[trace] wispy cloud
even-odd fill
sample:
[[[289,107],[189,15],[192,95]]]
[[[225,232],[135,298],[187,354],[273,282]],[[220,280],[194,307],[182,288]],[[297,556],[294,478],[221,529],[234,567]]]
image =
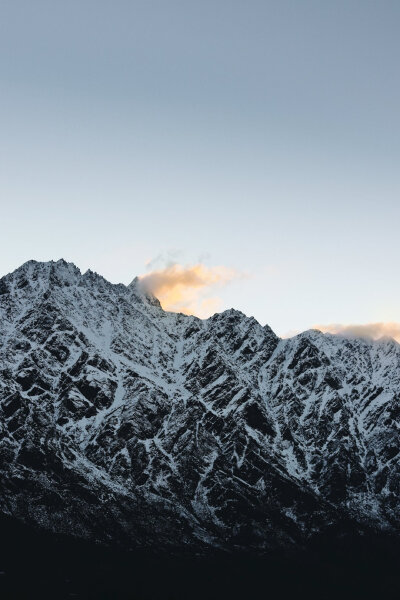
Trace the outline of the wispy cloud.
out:
[[[206,318],[220,309],[221,305],[221,300],[218,296],[214,296],[215,291],[233,280],[244,276],[235,270],[224,266],[208,267],[201,263],[190,265],[169,264],[164,268],[152,271],[138,278],[144,290],[154,294],[160,301],[165,310],[193,314],[202,318]]]
[[[393,338],[400,343],[400,323],[394,322],[376,322],[378,323],[356,324],[339,324],[315,325],[314,328],[324,332],[339,334],[350,337],[361,337],[374,339],[378,339],[384,336],[388,336]]]

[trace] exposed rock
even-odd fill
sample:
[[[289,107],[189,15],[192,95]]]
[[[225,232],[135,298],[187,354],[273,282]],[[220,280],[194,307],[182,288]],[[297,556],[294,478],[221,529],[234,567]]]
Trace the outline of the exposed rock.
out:
[[[312,330],[285,340],[238,311],[229,310],[205,320],[164,311],[156,299],[142,292],[136,279],[129,286],[113,285],[91,271],[82,275],[75,266],[64,261],[45,263],[29,262],[0,280],[0,511],[49,530],[131,546],[195,549],[211,547],[263,550],[273,547],[306,543],[315,533],[352,524],[356,530],[398,531],[400,510],[400,346],[391,340],[379,342],[349,340]]]

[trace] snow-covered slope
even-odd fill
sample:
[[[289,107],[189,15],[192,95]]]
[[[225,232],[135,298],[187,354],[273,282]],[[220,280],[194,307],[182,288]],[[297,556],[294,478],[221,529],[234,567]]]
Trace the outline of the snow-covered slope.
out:
[[[331,526],[397,531],[400,511],[399,431],[400,419],[400,346],[392,340],[376,342],[346,339],[312,330],[282,341],[268,328],[232,309],[205,320],[164,311],[156,299],[142,292],[136,279],[128,286],[111,284],[91,270],[82,275],[75,265],[62,261],[43,263],[31,261],[0,280],[0,511],[54,531],[137,546],[200,548],[208,547],[261,549],[302,542]]]

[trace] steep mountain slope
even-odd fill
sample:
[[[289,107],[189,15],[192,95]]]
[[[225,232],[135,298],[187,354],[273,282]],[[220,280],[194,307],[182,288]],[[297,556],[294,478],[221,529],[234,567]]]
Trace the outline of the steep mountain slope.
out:
[[[346,339],[310,330],[286,341],[238,311],[229,310],[205,320],[164,311],[156,299],[142,292],[136,279],[129,286],[113,285],[91,271],[82,275],[75,266],[64,261],[44,263],[30,261],[0,281],[0,511],[55,531],[138,546],[202,549],[207,547],[263,549],[306,542],[314,534],[332,526],[397,531],[399,523],[400,346],[392,340],[373,342]]]

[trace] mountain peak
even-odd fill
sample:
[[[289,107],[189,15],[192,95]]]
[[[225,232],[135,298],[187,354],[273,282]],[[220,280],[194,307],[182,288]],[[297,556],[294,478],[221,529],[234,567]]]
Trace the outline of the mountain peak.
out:
[[[142,300],[145,300],[149,304],[161,308],[161,304],[157,297],[153,294],[145,289],[141,283],[140,278],[136,275],[128,286],[129,289],[138,297]]]
[[[41,262],[33,260],[28,261],[12,272],[4,276],[1,280],[1,286],[3,294],[13,290],[24,294],[23,290],[33,289],[37,291],[42,291],[52,285],[71,285],[77,282],[81,277],[81,272],[73,263],[69,263],[63,259],[56,261]]]
[[[44,261],[28,260],[12,272],[5,277],[17,276],[23,273],[29,276],[35,277],[41,274],[45,275],[51,272],[57,271],[58,272],[68,272],[80,275],[81,273],[80,269],[72,262],[68,262],[62,258],[56,261],[51,260],[49,261]]]

